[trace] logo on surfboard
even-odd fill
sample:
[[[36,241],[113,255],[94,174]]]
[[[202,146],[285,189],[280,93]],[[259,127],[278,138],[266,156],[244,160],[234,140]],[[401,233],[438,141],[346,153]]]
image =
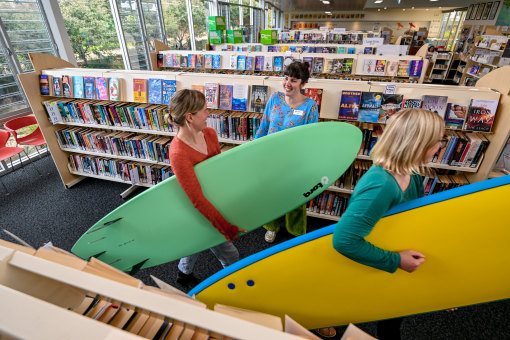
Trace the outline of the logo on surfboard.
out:
[[[308,197],[315,191],[319,188],[323,188],[323,185],[327,185],[329,183],[329,179],[327,176],[323,176],[325,177],[322,177],[320,182],[315,185],[311,190],[303,194],[304,197]]]

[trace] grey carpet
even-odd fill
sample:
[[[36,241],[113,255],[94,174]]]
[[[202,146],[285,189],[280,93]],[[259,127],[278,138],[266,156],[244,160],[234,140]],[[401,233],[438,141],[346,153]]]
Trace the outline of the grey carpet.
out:
[[[0,228],[9,230],[35,247],[39,247],[48,241],[66,250],[70,250],[75,241],[94,223],[113,209],[125,202],[120,196],[121,192],[128,188],[128,185],[107,181],[88,178],[70,189],[65,189],[50,156],[33,163],[44,175],[39,177],[31,164],[1,177],[11,194],[6,197],[4,189],[0,185]],[[510,300],[465,307],[453,312],[443,311],[407,317],[402,325],[402,339],[510,339]],[[151,274],[181,289],[187,289],[176,284],[177,261],[140,271],[135,276],[147,284],[153,285]],[[244,236],[235,243],[239,250],[242,258],[269,247],[263,240],[265,230],[259,229]],[[222,268],[210,251],[203,251],[195,269],[195,274],[201,281]],[[313,230],[331,224],[324,220],[309,218],[309,229]],[[358,326],[375,336],[375,323],[367,323]],[[276,243],[284,241],[292,237],[284,232],[279,232]],[[0,233],[1,238],[12,241],[8,235]],[[345,327],[338,327],[338,340]],[[327,273],[310,273],[310,275],[322,275],[327,279]],[[342,308],[341,301],[333,302]]]

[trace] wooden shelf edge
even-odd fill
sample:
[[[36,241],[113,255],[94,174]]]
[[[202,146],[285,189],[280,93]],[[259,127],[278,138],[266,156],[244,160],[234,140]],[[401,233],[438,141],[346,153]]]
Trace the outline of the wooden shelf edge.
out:
[[[324,219],[335,221],[339,221],[340,219],[340,217],[338,216],[334,216],[323,214],[313,212],[309,211],[307,211],[307,216]]]

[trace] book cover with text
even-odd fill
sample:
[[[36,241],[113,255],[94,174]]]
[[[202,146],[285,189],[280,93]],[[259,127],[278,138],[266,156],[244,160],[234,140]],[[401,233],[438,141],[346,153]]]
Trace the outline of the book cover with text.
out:
[[[74,98],[84,98],[84,83],[83,76],[73,76],[73,94]]]
[[[206,101],[206,104],[207,108],[216,109],[218,108],[218,106],[219,84],[217,83],[205,83],[204,86],[204,93]]]
[[[53,91],[53,95],[56,96],[62,96],[62,94],[61,81],[59,77],[53,77],[53,85],[52,83]],[[94,99],[93,97],[92,99]]]
[[[245,66],[245,70],[250,71],[254,70],[253,69],[254,63],[254,57],[252,56],[246,56]]]
[[[207,69],[212,69],[213,60],[213,56],[209,54],[207,54],[206,56],[205,54],[204,68]]]
[[[382,93],[378,92],[362,92],[358,117],[358,121],[365,122],[378,122],[379,118],[379,114],[382,102]]]
[[[95,99],[95,78],[93,77],[84,77],[84,84],[85,98],[88,99]]]
[[[246,56],[244,55],[239,55],[237,59],[237,70],[245,70],[246,68]]]
[[[63,75],[65,76],[62,76],[62,93],[64,97],[73,97],[72,81],[72,77],[67,75]]]
[[[268,92],[268,86],[264,85],[252,85],[251,92],[251,111],[254,112],[262,113],[264,112],[267,100]]]
[[[219,108],[223,110],[232,110],[233,85],[220,85],[219,100]]]
[[[465,130],[486,132],[490,132],[492,128],[498,106],[499,100],[472,99],[468,111],[464,126]]]
[[[333,59],[331,58],[325,58],[324,61],[323,73],[329,74],[333,73]]]
[[[279,72],[283,71],[283,57],[281,56],[275,56],[273,59],[273,71]]]
[[[436,113],[442,118],[443,118],[444,120],[447,107],[447,102],[448,98],[449,97],[445,96],[424,95],[423,97],[422,95],[422,108],[425,109],[429,110]]]
[[[168,67],[174,67],[173,58],[173,54],[166,54],[164,55],[165,57],[165,66]]]
[[[158,104],[162,104],[162,79],[156,79],[150,78],[152,79],[148,79],[148,101],[149,103]]]
[[[313,100],[314,100],[318,108],[318,112],[320,115],[320,112],[322,100],[323,89],[313,88],[305,88],[304,93],[304,95]]]
[[[404,99],[402,105],[402,109],[409,108],[421,108],[422,100],[420,99]]]
[[[199,69],[203,69],[204,67],[204,55],[202,54],[197,54],[196,57],[196,63],[195,68]]]
[[[361,99],[361,91],[342,91],[339,113],[338,118],[348,120],[357,120],[358,115],[359,111],[359,106]]]
[[[343,59],[339,58],[335,59],[333,59],[333,64],[332,73],[337,74],[341,74],[343,70]]]
[[[397,76],[399,62],[397,61],[388,61],[387,64],[386,71],[386,75],[389,76]]]
[[[232,110],[243,111],[247,111],[248,107],[248,103],[249,85],[245,84],[234,84],[233,87]]]
[[[319,74],[323,72],[324,64],[324,58],[322,57],[314,57],[313,60],[313,66],[312,73]]]
[[[374,74],[380,76],[384,76],[385,72],[386,64],[386,60],[377,60],[376,63],[374,71]]]
[[[343,74],[350,74],[352,73],[354,60],[353,58],[345,58],[343,62]]]
[[[172,96],[177,92],[176,80],[163,80],[162,91],[163,100],[163,104],[167,105],[170,104]]]
[[[412,60],[410,64],[409,71],[409,77],[421,77],[422,70],[423,66],[423,60]]]
[[[382,100],[381,107],[379,111],[379,118],[378,123],[385,123],[396,113],[401,110],[403,98],[403,94],[382,94]]]
[[[194,69],[196,66],[196,54],[188,54],[188,68],[190,68]]]
[[[108,82],[109,86],[109,99],[117,101],[120,100],[120,85],[119,78],[109,78]]]
[[[254,70],[257,71],[263,71],[264,67],[264,56],[256,56],[255,59],[255,65]]]
[[[237,68],[237,64],[238,56],[234,54],[233,53],[230,57],[230,64],[229,68],[235,70]]]
[[[133,101],[139,103],[147,103],[147,80],[145,79],[133,79]]]
[[[95,80],[96,95],[96,99],[101,100],[107,100],[109,99],[108,92],[108,82],[107,78],[103,77],[96,77]]]
[[[399,77],[408,77],[409,75],[410,61],[408,60],[400,60],[398,64],[397,75]]]
[[[363,69],[363,74],[366,75],[374,75],[375,73],[376,60],[374,59],[366,59],[364,60]]]
[[[264,71],[273,71],[273,58],[271,56],[268,56],[264,57]]]
[[[40,89],[41,95],[45,95],[48,96],[50,95],[50,91],[49,76],[45,74],[41,74],[39,77],[40,81]]]
[[[445,127],[452,129],[462,129],[467,115],[468,110],[468,106],[462,104],[448,103],[447,109],[445,117]]]
[[[221,69],[221,55],[213,55],[212,62],[212,68],[215,69]]]

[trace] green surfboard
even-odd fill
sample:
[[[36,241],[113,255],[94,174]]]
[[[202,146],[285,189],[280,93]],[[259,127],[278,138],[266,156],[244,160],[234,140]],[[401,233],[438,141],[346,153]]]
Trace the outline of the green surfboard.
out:
[[[275,133],[239,146],[196,165],[195,170],[205,196],[229,222],[250,232],[307,202],[322,192],[346,171],[358,153],[362,137],[361,131],[353,125],[337,122],[325,122],[301,126]],[[114,210],[96,223],[73,245],[72,252],[84,259],[94,256],[102,261],[122,270],[141,269],[169,262],[223,243],[225,239],[192,204],[173,176],[139,195]]]

